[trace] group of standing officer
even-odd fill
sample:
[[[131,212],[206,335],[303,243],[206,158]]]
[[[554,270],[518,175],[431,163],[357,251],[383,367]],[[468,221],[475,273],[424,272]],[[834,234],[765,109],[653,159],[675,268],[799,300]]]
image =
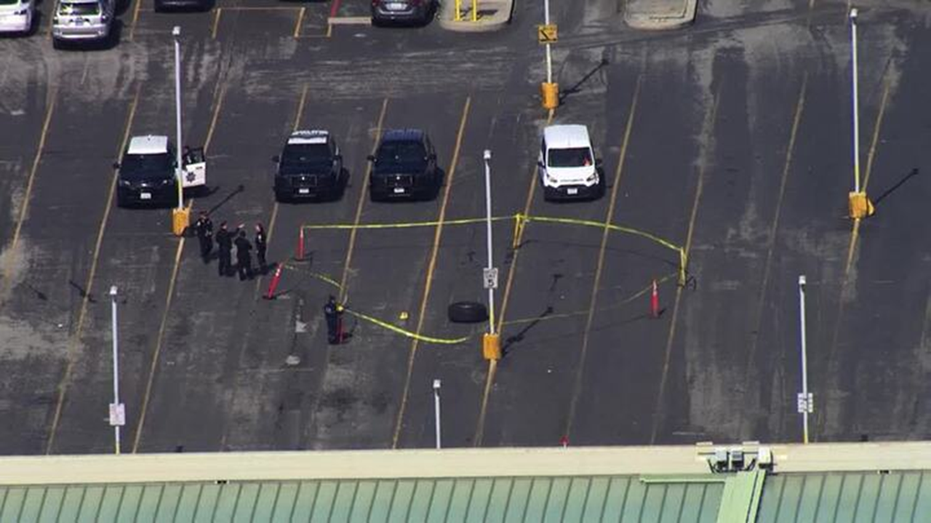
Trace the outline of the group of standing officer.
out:
[[[253,243],[247,238],[244,224],[240,224],[235,231],[230,232],[226,221],[222,221],[214,238],[212,221],[207,212],[201,212],[197,221],[194,225],[194,230],[199,241],[201,258],[208,264],[212,256],[213,245],[215,240],[217,246],[218,268],[218,275],[226,277],[238,273],[240,280],[252,279],[254,275],[251,252],[253,248]],[[267,239],[263,224],[257,223],[254,228],[254,244],[259,273],[265,274],[268,268],[266,259]],[[232,262],[232,248],[236,246],[236,271],[234,272]]]
[[[228,277],[234,274],[232,263],[232,250],[235,245],[237,262],[236,271],[241,281],[254,278],[251,253],[253,245],[246,236],[244,224],[240,224],[234,232],[229,231],[226,220],[221,222],[214,238],[213,224],[207,212],[201,212],[193,227],[199,242],[201,256],[205,264],[211,260],[214,240],[217,244],[218,262],[218,272],[220,276]],[[323,308],[327,326],[329,344],[341,344],[347,342],[350,335],[344,330],[343,319],[344,308],[331,294]],[[265,274],[268,268],[266,259],[267,239],[265,229],[261,223],[257,223],[254,228],[254,246],[260,274]]]

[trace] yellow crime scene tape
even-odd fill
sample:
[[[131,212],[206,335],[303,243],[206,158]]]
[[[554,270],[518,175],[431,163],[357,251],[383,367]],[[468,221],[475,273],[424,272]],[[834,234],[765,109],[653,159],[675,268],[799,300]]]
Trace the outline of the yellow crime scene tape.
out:
[[[394,332],[419,341],[427,343],[450,345],[461,344],[472,337],[468,336],[452,339],[432,337],[418,334],[379,319],[351,309],[344,306],[344,311],[349,314],[360,319],[364,320]]]
[[[417,339],[422,342],[429,343],[451,345],[458,344],[468,340],[472,336],[452,339],[434,337],[422,335],[402,328],[379,319],[348,308],[344,306],[343,310],[353,316],[376,325],[410,338]],[[327,275],[313,271],[303,270],[285,263],[283,267],[287,269],[301,274],[310,276],[340,289],[341,285],[333,278]]]
[[[590,313],[586,310],[577,311],[529,318],[522,318],[503,322],[503,325],[516,325],[548,320],[569,318],[579,316],[583,316]],[[652,283],[628,297],[610,306],[596,309],[599,313],[618,309],[648,294],[652,291]],[[663,283],[677,276],[678,273],[671,273],[657,280],[658,285]]]
[[[301,274],[310,276],[314,278],[329,284],[335,287],[339,290],[341,290],[341,284],[333,278],[325,274],[307,270],[303,270],[285,263],[283,266],[284,268]]]
[[[679,256],[678,284],[683,287],[686,283],[687,255],[684,248],[651,233],[633,228],[614,224],[582,219],[565,218],[525,215],[518,213],[513,215],[492,217],[490,221],[514,220],[514,242],[519,236],[519,232],[526,224],[534,221],[544,223],[548,223],[585,226],[611,230],[644,238],[676,252]],[[429,227],[441,225],[448,226],[485,223],[487,218],[467,218],[458,220],[367,224],[305,224],[300,228],[310,230],[395,229]]]
[[[513,215],[490,217],[492,222],[515,220],[515,239],[519,230],[528,223],[535,222],[594,227],[629,234],[647,239],[662,246],[678,253],[679,257],[678,281],[679,285],[685,285],[686,279],[687,256],[683,248],[654,234],[633,228],[609,223],[580,219],[525,215],[518,213]],[[464,225],[486,223],[488,218],[468,218],[455,220],[412,222],[356,224],[337,223],[333,224],[305,224],[300,227],[304,230],[354,230],[404,229],[427,227]],[[346,312],[353,316],[407,337],[428,343],[452,345],[467,341],[471,336],[453,339],[424,336],[349,308],[344,308]],[[542,318],[519,319],[505,322],[505,326],[547,319],[565,318],[589,313],[586,311],[546,316]],[[340,289],[340,284],[334,279],[324,274],[301,270],[285,265],[286,268],[311,276]],[[628,298],[603,310],[611,310],[622,306],[650,292],[652,284]],[[658,281],[666,281],[675,275],[667,275]]]

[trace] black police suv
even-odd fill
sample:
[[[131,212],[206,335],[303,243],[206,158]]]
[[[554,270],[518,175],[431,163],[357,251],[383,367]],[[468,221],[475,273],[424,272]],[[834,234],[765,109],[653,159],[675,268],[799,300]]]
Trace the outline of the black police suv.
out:
[[[178,201],[178,184],[176,174],[176,163],[174,147],[165,136],[133,136],[120,162],[113,165],[118,169],[117,205],[122,207],[137,204],[170,205]]]
[[[370,177],[369,189],[371,201],[380,201],[394,199],[427,199],[435,197],[442,182],[441,173],[437,166],[436,154],[430,139],[424,131],[415,129],[387,130],[383,135],[375,154],[368,157],[373,166]]]
[[[275,196],[278,201],[291,201],[301,199],[324,199],[337,198],[341,194],[343,183],[343,165],[340,151],[332,136],[326,130],[299,130],[290,135],[280,156],[275,156],[273,160],[278,166],[274,181]]]

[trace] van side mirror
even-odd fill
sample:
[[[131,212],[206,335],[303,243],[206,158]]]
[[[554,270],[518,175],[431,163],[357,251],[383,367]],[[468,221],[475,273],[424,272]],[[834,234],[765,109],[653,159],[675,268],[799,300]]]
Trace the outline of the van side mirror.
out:
[[[602,168],[603,166],[603,159],[601,158],[596,158],[595,160],[595,164],[596,168]]]
[[[367,160],[371,162],[375,162],[376,160],[375,156],[373,155],[368,155],[367,158]]]
[[[342,160],[342,155],[340,154],[335,154],[333,158],[338,161]]]
[[[113,162],[112,165],[113,169],[119,169],[120,167],[120,163],[118,162]]]
[[[271,159],[272,162],[278,163],[280,162],[280,158],[279,155],[273,155]]]

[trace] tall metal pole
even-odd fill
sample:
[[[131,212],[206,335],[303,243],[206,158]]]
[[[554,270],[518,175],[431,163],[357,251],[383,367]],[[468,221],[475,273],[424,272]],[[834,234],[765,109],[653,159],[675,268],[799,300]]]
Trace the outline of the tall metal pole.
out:
[[[806,277],[801,274],[798,279],[799,301],[800,344],[801,360],[801,370],[802,390],[798,400],[798,409],[803,417],[803,443],[807,444],[809,441],[809,430],[808,415],[812,410],[812,399],[808,391],[807,374],[806,330],[805,315],[805,293]]]
[[[441,426],[440,403],[440,398],[439,393],[441,385],[441,380],[437,379],[434,379],[433,383],[435,415],[435,441],[436,449],[441,449]]]
[[[483,155],[485,166],[485,185],[486,207],[487,265],[487,271],[493,272],[492,208],[491,185],[490,169],[491,151],[486,149]],[[494,285],[486,285],[488,293],[489,325],[489,334],[495,334],[495,312]]]
[[[552,83],[552,68],[551,47],[550,43],[545,43],[546,59],[546,83]],[[544,22],[546,26],[550,25],[550,13],[549,0],[544,0],[544,14],[545,18]]]
[[[182,161],[181,148],[183,147],[182,134],[181,109],[181,78],[180,55],[180,38],[181,30],[179,26],[174,26],[172,33],[174,40],[175,93],[176,97],[176,174],[178,190],[178,204],[177,208],[180,210],[184,207],[183,196]]]
[[[853,116],[853,138],[854,170],[854,192],[860,193],[859,136],[858,99],[858,66],[857,43],[857,8],[850,9],[851,31],[852,63],[852,94]]]
[[[115,454],[120,454],[121,449],[120,432],[120,427],[125,421],[125,416],[122,405],[119,400],[119,378],[118,355],[118,333],[117,310],[117,286],[111,286],[109,294],[111,298],[112,336],[113,386],[113,402],[110,407],[110,422],[114,429]]]

